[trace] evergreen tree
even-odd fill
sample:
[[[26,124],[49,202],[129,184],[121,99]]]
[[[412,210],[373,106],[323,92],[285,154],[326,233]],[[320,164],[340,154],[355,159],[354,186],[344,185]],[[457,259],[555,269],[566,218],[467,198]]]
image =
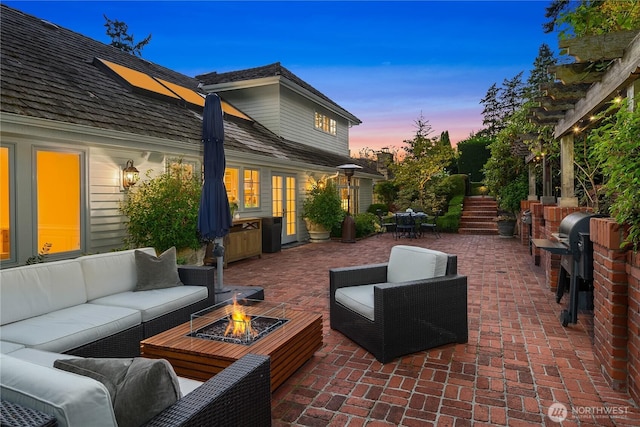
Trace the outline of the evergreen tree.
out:
[[[522,79],[523,72],[522,71],[511,79],[504,79],[502,88],[498,96],[499,107],[501,122],[503,123],[517,111],[524,104],[525,88]]]
[[[141,57],[142,55],[142,49],[151,41],[151,34],[141,41],[137,43],[134,43],[134,36],[128,34],[128,25],[122,21],[114,20],[110,20],[105,14],[104,16],[106,23],[103,25],[107,28],[106,33],[112,40],[110,44],[111,45],[124,52],[129,53]]]
[[[483,125],[485,126],[485,130],[483,133],[490,137],[495,136],[501,127],[501,121],[502,119],[500,109],[500,104],[498,98],[500,91],[495,82],[488,90],[484,98],[480,102],[483,106],[482,117],[483,115]]]
[[[539,49],[538,55],[534,61],[533,66],[534,66],[527,81],[527,92],[526,97],[532,100],[542,95],[540,88],[540,84],[552,82],[555,80],[555,76],[548,71],[549,67],[557,64],[557,60],[554,56],[553,52],[547,44],[543,43]]]

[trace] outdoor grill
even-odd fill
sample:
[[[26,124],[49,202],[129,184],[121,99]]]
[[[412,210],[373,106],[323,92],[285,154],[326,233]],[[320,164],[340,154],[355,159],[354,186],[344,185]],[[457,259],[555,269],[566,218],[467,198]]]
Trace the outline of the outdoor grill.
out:
[[[561,256],[561,267],[557,285],[556,302],[559,304],[567,288],[567,277],[571,277],[568,284],[569,296],[568,310],[563,310],[560,317],[563,327],[571,323],[577,323],[577,314],[580,297],[584,297],[581,306],[587,309],[592,309],[593,305],[593,247],[589,237],[589,228],[590,218],[601,216],[595,214],[583,212],[576,212],[568,215],[561,221],[558,232],[553,234],[557,242],[546,239],[533,239],[533,244],[539,248]]]

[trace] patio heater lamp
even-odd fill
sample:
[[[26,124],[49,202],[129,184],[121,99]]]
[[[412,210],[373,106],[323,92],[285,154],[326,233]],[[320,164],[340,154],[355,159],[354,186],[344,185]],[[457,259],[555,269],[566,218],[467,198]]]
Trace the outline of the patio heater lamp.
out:
[[[347,215],[344,219],[342,225],[342,243],[355,243],[355,223],[351,214],[350,204],[351,196],[351,179],[356,170],[362,169],[361,166],[354,164],[345,164],[337,167],[337,169],[343,171],[347,179]]]

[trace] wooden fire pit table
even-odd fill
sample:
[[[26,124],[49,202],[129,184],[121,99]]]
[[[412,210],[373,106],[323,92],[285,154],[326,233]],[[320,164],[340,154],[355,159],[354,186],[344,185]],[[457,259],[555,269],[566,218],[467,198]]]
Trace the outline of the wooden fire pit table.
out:
[[[190,321],[149,338],[141,341],[141,355],[150,358],[161,358],[169,361],[178,375],[201,381],[205,381],[248,353],[260,354],[270,356],[271,388],[272,392],[301,366],[322,346],[322,314],[291,309],[284,304],[275,304],[263,301],[247,300],[238,302],[247,315],[254,317],[266,316],[284,318],[286,322],[250,344],[241,344],[195,337],[194,332],[221,319],[226,319],[231,311],[231,300],[193,314]]]

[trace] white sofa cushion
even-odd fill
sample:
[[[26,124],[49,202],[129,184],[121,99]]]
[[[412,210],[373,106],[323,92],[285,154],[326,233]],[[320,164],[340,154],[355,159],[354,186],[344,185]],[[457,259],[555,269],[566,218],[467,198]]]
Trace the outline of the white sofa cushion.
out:
[[[8,354],[12,357],[45,367],[53,368],[53,363],[60,358],[65,358],[69,359],[74,358],[82,358],[78,356],[63,354],[30,348],[25,347]]]
[[[207,298],[208,294],[207,288],[203,286],[181,286],[177,287],[154,290],[123,292],[89,301],[89,303],[111,306],[125,307],[141,311],[142,322],[145,322],[187,306]]]
[[[57,419],[59,427],[117,427],[115,417],[108,392],[104,385],[93,379],[32,363],[7,355],[0,355],[0,363],[1,393],[3,399],[52,415]]]
[[[59,359],[64,359],[81,358],[79,357],[70,355],[51,352],[28,348],[21,348],[21,349],[14,351],[11,356],[22,360],[43,366],[52,368],[55,361]],[[203,382],[183,377],[177,377],[182,395],[185,396],[203,384]]]
[[[446,253],[418,247],[402,245],[393,246],[389,258],[387,274],[387,281],[391,283],[398,283],[407,281],[427,279],[430,278],[444,276],[446,272],[448,257]]]
[[[10,323],[85,303],[87,298],[83,273],[79,263],[75,260],[65,260],[0,270],[0,288],[1,292],[0,305],[0,324],[4,325]]]
[[[138,325],[141,323],[141,315],[139,311],[124,307],[104,306],[93,304],[82,304],[78,305],[6,325],[0,326],[0,335],[5,340],[38,349],[62,353],[78,347],[112,335]]]
[[[352,286],[340,288],[335,291],[335,300],[342,305],[351,310],[373,321],[374,321],[374,284],[368,285]]]
[[[16,343],[14,343],[6,341],[0,341],[0,353],[2,354],[6,354],[11,353],[24,348],[24,345]]]
[[[84,279],[86,286],[86,294],[89,301],[106,296],[116,294],[122,292],[132,291],[136,288],[137,276],[134,250],[122,251],[91,255],[77,258],[84,274]],[[152,255],[156,255],[155,249],[151,248],[136,249]]]

